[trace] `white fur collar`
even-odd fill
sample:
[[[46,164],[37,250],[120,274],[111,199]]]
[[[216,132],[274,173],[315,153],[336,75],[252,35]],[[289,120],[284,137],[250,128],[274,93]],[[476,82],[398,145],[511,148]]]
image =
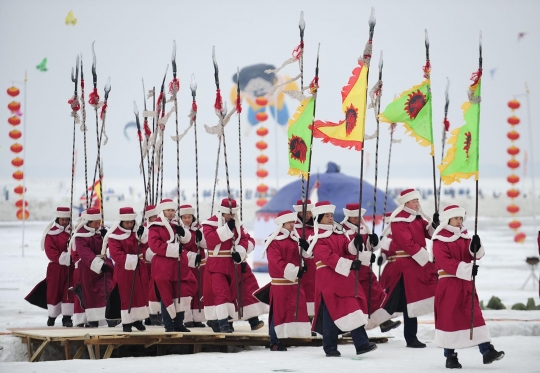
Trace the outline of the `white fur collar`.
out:
[[[432,240],[439,240],[443,242],[454,242],[460,238],[471,239],[471,237],[468,233],[466,228],[464,226],[460,227],[456,227],[449,225],[441,227],[440,225],[434,233]],[[449,237],[438,234],[443,230],[445,230],[453,234]]]
[[[267,239],[265,242],[265,247],[262,254],[262,258],[264,258],[266,253],[267,248],[268,248],[272,241],[276,240],[280,241],[289,238],[298,243],[299,239],[299,238],[298,234],[294,228],[290,233],[287,229],[286,229],[281,226],[280,226]]]

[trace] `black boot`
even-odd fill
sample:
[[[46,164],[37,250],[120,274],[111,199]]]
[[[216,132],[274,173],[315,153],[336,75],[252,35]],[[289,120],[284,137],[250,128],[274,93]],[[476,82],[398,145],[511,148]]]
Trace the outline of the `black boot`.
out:
[[[63,316],[62,321],[62,325],[65,327],[73,327],[73,323],[71,317],[72,316]]]
[[[144,324],[148,326],[151,326],[152,324],[151,318],[149,317],[145,319]]]
[[[365,344],[356,349],[356,354],[358,355],[366,353],[377,349],[377,345],[376,344],[372,342],[369,342]]]
[[[97,328],[99,326],[99,322],[97,321],[90,321],[92,322],[88,322],[89,327],[92,328]]]
[[[409,343],[408,342],[406,347],[415,348],[425,348],[426,346],[427,345],[421,342],[417,339],[415,339]]]
[[[271,345],[270,348],[271,351],[287,351],[287,348],[282,345],[281,343],[276,343],[278,344]]]
[[[453,353],[449,355],[446,360],[446,368],[453,369],[461,369],[462,367],[458,360],[457,353]]]
[[[159,318],[160,314],[155,314],[157,315],[150,314],[150,316],[149,318],[151,322],[151,325],[158,326],[162,326],[163,324],[163,323],[162,319]]]
[[[186,322],[184,325],[187,327],[191,328],[194,327],[194,322],[190,321],[191,322]]]
[[[193,322],[193,327],[198,328],[203,328],[206,326],[201,322]]]
[[[380,325],[380,329],[382,333],[385,333],[400,326],[401,325],[401,321],[397,320],[397,321],[388,320],[381,324]]]
[[[339,357],[341,356],[340,352],[336,349],[337,350],[333,350],[326,353],[326,357]]]
[[[212,328],[213,332],[217,333],[221,332],[220,331],[219,325],[217,320],[208,320],[206,324],[208,326]]]
[[[183,322],[184,318],[184,312],[177,312],[176,317],[173,321],[174,323],[174,330],[177,332],[190,332],[190,330],[186,328]]]
[[[47,324],[47,326],[54,326],[55,324],[56,317],[48,317]]]
[[[226,319],[221,319],[223,320],[218,320],[219,330],[219,332],[224,333],[233,333],[233,330],[229,324],[229,321]]]
[[[493,345],[490,344],[489,349],[489,351],[483,354],[483,364],[490,364],[495,361],[500,360],[505,356],[505,355],[504,351],[499,351],[501,352],[495,350]]]
[[[138,321],[137,321],[132,324],[137,330],[141,331],[145,331],[146,329],[146,327],[144,326],[142,321],[140,320]]]
[[[252,331],[257,330],[263,327],[264,325],[264,321],[259,320],[259,318],[258,317],[254,317],[249,319],[248,318],[249,325],[250,323],[251,329]]]
[[[121,320],[113,319],[108,319],[106,320],[108,327],[115,327],[121,323]]]
[[[123,330],[123,332],[132,332],[132,328],[133,324],[122,324]]]

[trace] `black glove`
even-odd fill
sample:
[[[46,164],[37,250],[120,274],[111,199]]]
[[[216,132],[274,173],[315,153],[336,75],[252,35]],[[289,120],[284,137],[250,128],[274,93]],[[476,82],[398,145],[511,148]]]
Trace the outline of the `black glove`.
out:
[[[232,258],[235,263],[241,263],[242,260],[240,254],[237,252],[233,252],[231,255]]]
[[[300,238],[299,241],[299,246],[305,251],[307,251],[309,247],[309,242],[308,244],[307,240]]]
[[[474,264],[473,265],[472,272],[472,276],[477,276],[478,272],[478,270],[479,266]]]
[[[361,234],[356,234],[355,238],[354,239],[354,245],[359,252],[363,251],[363,242],[364,244],[363,238]]]
[[[105,262],[102,266],[101,271],[103,273],[109,272],[110,270],[107,266]]]
[[[246,262],[242,262],[240,265],[241,269],[241,273],[243,273],[243,274],[247,272],[247,264]]]
[[[195,231],[196,241],[195,239],[196,243],[197,243],[201,242],[203,238],[203,234],[202,233],[199,229]]]
[[[440,224],[439,214],[438,213],[434,213],[433,216],[432,227],[436,229]]]
[[[299,267],[297,276],[298,278],[302,278],[302,277],[304,273],[304,269],[303,267]]]
[[[183,251],[183,244],[179,243],[179,255],[180,257]]]
[[[202,258],[200,254],[197,254],[195,260],[195,266],[201,265],[200,264],[202,260]]]
[[[178,225],[176,226],[175,227],[176,232],[180,237],[184,237],[185,236],[185,232],[184,228],[179,225]]]
[[[140,239],[144,232],[144,226],[141,225],[141,227],[140,225],[137,231],[137,235],[139,238]]]
[[[376,257],[374,253],[371,254],[370,263],[374,263],[376,259]]]
[[[359,270],[361,267],[361,261],[359,260],[353,260],[351,264],[351,265],[350,269],[353,270]]]
[[[480,237],[477,235],[473,235],[471,243],[471,250],[473,253],[477,253],[479,250],[481,246],[481,244]]]
[[[378,245],[379,241],[379,239],[377,235],[373,233],[369,235],[369,240],[370,244],[372,247],[376,247]]]
[[[228,226],[230,230],[234,232],[235,226],[235,221],[232,217],[227,223]]]
[[[105,228],[101,228],[100,230],[100,234],[102,238],[105,237],[106,233],[107,233],[107,229]]]
[[[384,259],[382,255],[380,255],[377,259],[377,265],[380,266],[383,264]]]

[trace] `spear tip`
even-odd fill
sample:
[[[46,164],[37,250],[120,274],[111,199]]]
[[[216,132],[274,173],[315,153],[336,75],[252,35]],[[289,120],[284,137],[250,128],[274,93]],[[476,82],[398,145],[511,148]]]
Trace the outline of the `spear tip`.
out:
[[[300,14],[299,27],[302,33],[305,29],[305,26],[304,13],[302,10]]]
[[[373,6],[371,9],[371,13],[369,18],[368,23],[370,27],[371,28],[375,27],[376,24],[375,9]]]
[[[133,102],[134,112],[137,117],[139,113],[137,105],[135,99]]]
[[[173,47],[171,59],[173,62],[173,64],[176,58],[176,42],[177,41],[173,40]]]
[[[111,80],[110,75],[108,78],[104,89],[106,93],[110,92],[111,88]]]
[[[93,41],[91,46],[92,50],[93,60],[92,69],[95,70],[96,66],[96,62],[95,45],[95,41]]]
[[[426,28],[425,31],[425,42],[426,46],[429,46],[429,41],[428,32]]]
[[[212,46],[212,59],[214,64],[217,64],[215,53],[215,46]]]
[[[379,70],[381,70],[383,66],[383,50],[381,50],[380,53],[379,68]]]
[[[192,94],[195,93],[195,92],[197,88],[197,84],[196,82],[194,73],[192,73],[191,78],[190,88],[192,92]]]

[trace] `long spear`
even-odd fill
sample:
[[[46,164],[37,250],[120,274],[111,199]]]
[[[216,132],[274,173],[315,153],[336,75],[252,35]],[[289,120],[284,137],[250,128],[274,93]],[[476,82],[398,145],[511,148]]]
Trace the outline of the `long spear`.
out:
[[[447,84],[445,92],[445,100],[444,117],[443,124],[442,145],[442,149],[441,164],[445,153],[445,148],[447,133],[449,131],[450,123],[447,118],[448,111],[449,105],[449,88],[450,82],[447,77]],[[442,186],[442,176],[439,172],[440,176],[439,180],[438,199],[438,209],[440,209],[440,198]]]
[[[216,99],[214,107],[221,115],[223,120],[227,112],[224,109],[220,93],[219,70],[215,54],[215,47],[213,47],[212,54],[214,69],[214,74],[216,89]],[[226,147],[226,140],[223,121],[220,121],[220,123],[223,141],[223,146],[225,166],[229,211],[232,220],[232,208],[230,184],[228,168],[228,163]],[[235,274],[236,290],[237,298],[240,293],[240,287],[241,285],[238,276],[238,264],[235,263]],[[243,305],[238,301],[238,315],[240,319],[243,317]],[[234,253],[236,251],[235,239],[233,235],[232,242],[232,247]]]
[[[302,237],[305,241],[305,227],[307,222],[305,218],[307,213],[307,203],[310,186],[310,178],[312,158],[313,140],[313,125],[315,120],[317,96],[319,85],[318,86],[319,76],[319,66],[320,44],[319,42],[317,52],[317,58],[316,63],[315,76],[313,80],[310,84],[310,91],[313,97],[313,117],[311,126],[310,137],[311,138],[310,143],[306,186],[306,194],[303,200],[302,211],[302,217],[303,221],[302,228]],[[297,292],[296,296],[295,313],[295,321],[297,321],[300,296],[301,278],[298,278]],[[299,257],[300,261],[300,268],[303,268],[303,262],[302,249],[299,247],[300,255]]]
[[[243,201],[242,180],[242,146],[241,137],[242,139],[241,132],[241,113],[242,109],[241,105],[240,88],[240,76],[239,67],[237,67],[237,88],[236,107],[236,111],[238,115],[238,126],[239,148],[239,164],[240,186],[240,220],[243,221],[243,206],[242,199]]]
[[[144,149],[143,158],[146,156],[147,160],[147,166],[148,176],[146,188],[146,195],[145,197],[147,201],[146,203],[148,204],[152,203],[151,198],[150,186],[151,178],[151,171],[149,151],[150,147],[150,141],[151,133],[150,129],[148,125],[147,106],[146,102],[147,98],[144,83],[144,79],[142,79],[143,93],[143,97],[144,109],[143,114],[144,120],[143,124],[145,139],[143,146]],[[144,165],[141,161],[141,168],[144,169]]]
[[[161,179],[160,192],[159,199],[162,200],[163,190],[163,186],[164,172],[163,168],[164,164],[164,142],[163,140],[165,127],[165,123],[161,123],[160,124],[158,120],[158,126],[160,130],[162,140],[160,146],[159,153],[160,151],[160,166],[158,170],[162,171],[161,172]],[[168,70],[168,64],[166,70],[162,83],[160,93],[157,106],[159,111],[161,102],[161,114],[160,119],[163,119],[165,115],[165,105],[166,101],[165,94],[165,83],[166,77]]]
[[[362,60],[364,67],[368,67],[368,72],[366,75],[366,102],[364,106],[366,109],[367,105],[367,90],[369,78],[369,66],[371,58],[372,48],[372,42],[376,20],[373,7],[368,21],[369,29],[369,39],[365,47]],[[359,201],[358,230],[359,233],[360,231],[363,187],[364,152],[364,139],[362,139],[361,159],[360,168]],[[355,297],[358,297],[359,270],[355,270]],[[362,121],[364,128],[362,132],[364,135],[365,131],[365,122],[366,110],[364,109],[362,114],[363,116]],[[357,250],[356,256],[356,260],[359,260],[359,254],[360,250]],[[362,242],[362,246],[364,246],[364,242]]]
[[[155,159],[156,143],[154,140],[153,148],[151,164],[152,166],[152,170],[151,174],[152,178],[152,204],[157,204],[157,193],[155,183]],[[156,124],[156,116],[155,112],[156,110],[155,85],[152,89],[153,106],[153,110],[154,114],[152,121],[152,131],[157,141]]]
[[[106,84],[104,88],[104,100],[100,116],[102,121],[101,130],[101,136],[99,137],[98,148],[98,153],[97,157],[99,166],[99,171],[101,183],[100,184],[101,213],[102,226],[104,226],[104,211],[103,188],[103,173],[100,153],[102,137],[104,133],[105,124],[107,109],[108,97],[111,90],[110,77],[109,77]]]
[[[86,122],[86,113],[84,91],[84,85],[83,62],[82,55],[81,53],[80,66],[80,74],[81,96],[82,116],[82,120],[81,131],[83,132],[84,146],[84,151],[85,173],[85,184],[86,190],[85,188],[86,207],[88,208],[90,203],[88,199],[88,176],[87,153],[87,136],[86,131],[87,133]]]
[[[181,206],[180,193],[180,155],[179,142],[178,117],[178,113],[177,94],[180,87],[180,83],[177,77],[176,54],[176,42],[177,41],[173,40],[173,50],[171,60],[172,61],[173,79],[169,86],[169,93],[173,95],[175,114],[176,144],[177,166],[177,197],[178,205]]]
[[[470,340],[474,339],[473,338],[474,320],[475,292],[475,282],[476,276],[473,275],[472,282],[472,291],[471,295],[472,299],[471,306],[470,336]],[[478,225],[478,208],[479,184],[477,176],[475,183],[475,228],[474,226],[475,235],[477,235]],[[479,50],[479,59],[478,80],[479,82],[482,72],[482,34],[480,31]],[[476,265],[476,258],[477,252],[479,248],[475,246],[474,250],[473,261],[473,269]],[[480,122],[480,103],[478,103],[478,125]],[[480,151],[479,148],[477,153],[479,158]],[[479,162],[476,163],[479,165]],[[480,84],[480,82],[477,83]]]
[[[435,212],[438,216],[438,205],[436,179],[435,154],[433,141],[431,144],[432,169],[433,183],[434,189],[433,187],[434,201]],[[429,94],[431,97],[431,86],[430,79],[431,67],[429,53],[429,47],[430,47],[427,29],[425,31],[425,38],[426,60],[426,64],[424,70],[425,78],[429,80]],[[431,139],[433,139],[433,126],[430,122],[430,127]],[[432,100],[432,97],[429,98]]]

